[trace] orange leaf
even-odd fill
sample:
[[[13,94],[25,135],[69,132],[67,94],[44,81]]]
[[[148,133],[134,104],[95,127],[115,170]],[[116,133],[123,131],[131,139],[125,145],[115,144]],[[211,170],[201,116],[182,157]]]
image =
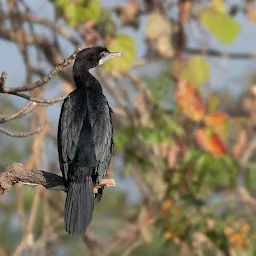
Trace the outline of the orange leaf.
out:
[[[203,119],[205,114],[205,110],[203,102],[196,88],[191,84],[183,80],[178,83],[178,87],[175,94],[176,98],[177,105],[180,106],[185,115],[189,117],[191,120],[195,121],[199,121]]]
[[[213,112],[204,118],[204,120],[205,124],[213,129],[218,135],[222,135],[225,129],[225,124],[226,126],[228,119],[228,117],[225,113],[221,112]]]
[[[162,207],[162,216],[165,216],[170,208],[172,207],[173,203],[173,201],[172,200],[169,200],[165,201]]]
[[[195,135],[195,139],[198,145],[204,150],[214,155],[219,155],[227,153],[227,150],[224,144],[218,136],[214,132],[210,132],[209,129],[205,128],[200,128],[196,130]]]

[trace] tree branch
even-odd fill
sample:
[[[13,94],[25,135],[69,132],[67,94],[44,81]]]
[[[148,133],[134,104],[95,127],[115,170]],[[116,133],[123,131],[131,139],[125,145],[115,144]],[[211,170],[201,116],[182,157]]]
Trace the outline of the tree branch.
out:
[[[4,87],[7,76],[7,73],[6,72],[2,72],[0,79],[0,91],[2,91]]]
[[[40,185],[48,189],[58,190],[63,191],[67,191],[62,177],[52,173],[47,172],[40,170],[32,169],[26,169],[23,165],[18,163],[14,163],[6,168],[6,169],[0,176],[0,196],[8,192],[12,189],[14,185],[20,182],[29,185]],[[94,193],[96,193],[99,188],[105,186],[115,186],[116,184],[114,179],[110,178],[111,179],[102,179],[101,183],[94,188]]]
[[[54,76],[64,69],[67,66],[71,64],[77,55],[83,48],[79,47],[78,47],[75,52],[66,59],[60,64],[55,67],[50,73],[46,75],[41,79],[33,83],[28,85],[24,85],[20,87],[12,88],[10,88],[4,87],[4,85],[6,77],[7,74],[4,72],[2,74],[0,82],[0,91],[4,93],[12,94],[20,92],[29,91],[33,90],[38,87],[46,83]],[[3,83],[2,80],[3,75],[5,75],[3,79]]]
[[[29,101],[26,105],[17,112],[11,115],[0,115],[0,124],[3,123],[7,122],[8,121],[20,118],[26,115],[32,111],[36,108],[37,104],[36,102]]]
[[[232,52],[223,52],[213,49],[206,49],[188,48],[184,48],[184,53],[191,54],[201,54],[206,55],[212,57],[221,57],[233,59],[255,59],[256,57],[256,53],[250,53],[236,52],[238,53]]]
[[[35,134],[39,132],[45,128],[46,124],[45,124],[41,126],[40,126],[37,128],[33,130],[26,132],[17,132],[19,133],[11,132],[9,131],[0,127],[0,132],[1,132],[9,136],[14,137],[27,137]]]
[[[18,93],[13,92],[15,93],[10,92],[12,93],[6,93],[9,94],[14,95],[28,100],[39,104],[43,104],[50,105],[54,104],[63,100],[67,97],[67,95],[61,96],[54,99],[41,99],[29,96],[29,95],[22,93],[16,92]]]
[[[17,12],[17,11],[13,13],[12,14],[17,20],[30,22],[33,24],[39,24],[49,28],[51,30],[59,34],[63,37],[70,42],[75,45],[79,45],[80,43],[80,41],[73,36],[69,31],[65,29],[61,26],[59,26],[47,19],[46,18],[31,14],[32,13],[25,13]],[[3,19],[9,19],[11,16],[11,13],[3,13]]]

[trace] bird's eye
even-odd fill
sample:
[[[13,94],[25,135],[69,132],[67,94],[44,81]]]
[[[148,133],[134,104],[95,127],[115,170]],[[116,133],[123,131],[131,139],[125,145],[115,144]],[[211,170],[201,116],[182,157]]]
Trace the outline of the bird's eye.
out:
[[[103,57],[105,53],[103,52],[101,52],[100,55],[100,57]]]

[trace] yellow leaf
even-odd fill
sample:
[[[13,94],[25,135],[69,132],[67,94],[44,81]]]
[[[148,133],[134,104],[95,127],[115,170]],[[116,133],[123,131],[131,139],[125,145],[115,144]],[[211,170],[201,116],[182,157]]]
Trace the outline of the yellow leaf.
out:
[[[129,71],[136,58],[136,46],[134,41],[129,35],[123,34],[124,35],[119,35],[111,41],[107,47],[111,52],[122,52],[122,56],[119,58],[114,58],[106,62],[103,66],[106,71],[112,74],[114,73],[116,75],[125,72]]]
[[[238,35],[241,29],[241,25],[233,18],[229,15],[224,13],[222,13],[213,8],[204,8],[200,10],[199,15],[199,19],[202,24],[221,42],[226,44],[230,44],[234,42]]]
[[[226,9],[226,5],[224,0],[211,0],[213,8],[218,11],[222,13],[225,13]]]
[[[173,61],[171,70],[173,75],[180,79],[188,81],[197,86],[199,86],[208,80],[209,75],[210,73],[210,69],[208,63],[200,56],[194,56],[192,57],[186,61],[178,61],[180,60]]]
[[[146,37],[150,39],[156,39],[164,35],[165,36],[170,36],[171,32],[171,24],[168,19],[157,13],[153,13],[148,16],[148,18],[146,26]]]

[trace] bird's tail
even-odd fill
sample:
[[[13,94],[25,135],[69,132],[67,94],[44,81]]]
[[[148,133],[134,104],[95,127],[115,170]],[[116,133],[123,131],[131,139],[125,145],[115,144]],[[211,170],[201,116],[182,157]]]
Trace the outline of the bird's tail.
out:
[[[91,176],[87,176],[84,182],[77,183],[75,182],[70,182],[67,194],[65,205],[65,215],[64,220],[65,224],[65,228],[68,233],[72,234],[76,233],[81,234],[85,233],[88,226],[91,222],[94,208],[94,198],[93,185],[92,181]]]

